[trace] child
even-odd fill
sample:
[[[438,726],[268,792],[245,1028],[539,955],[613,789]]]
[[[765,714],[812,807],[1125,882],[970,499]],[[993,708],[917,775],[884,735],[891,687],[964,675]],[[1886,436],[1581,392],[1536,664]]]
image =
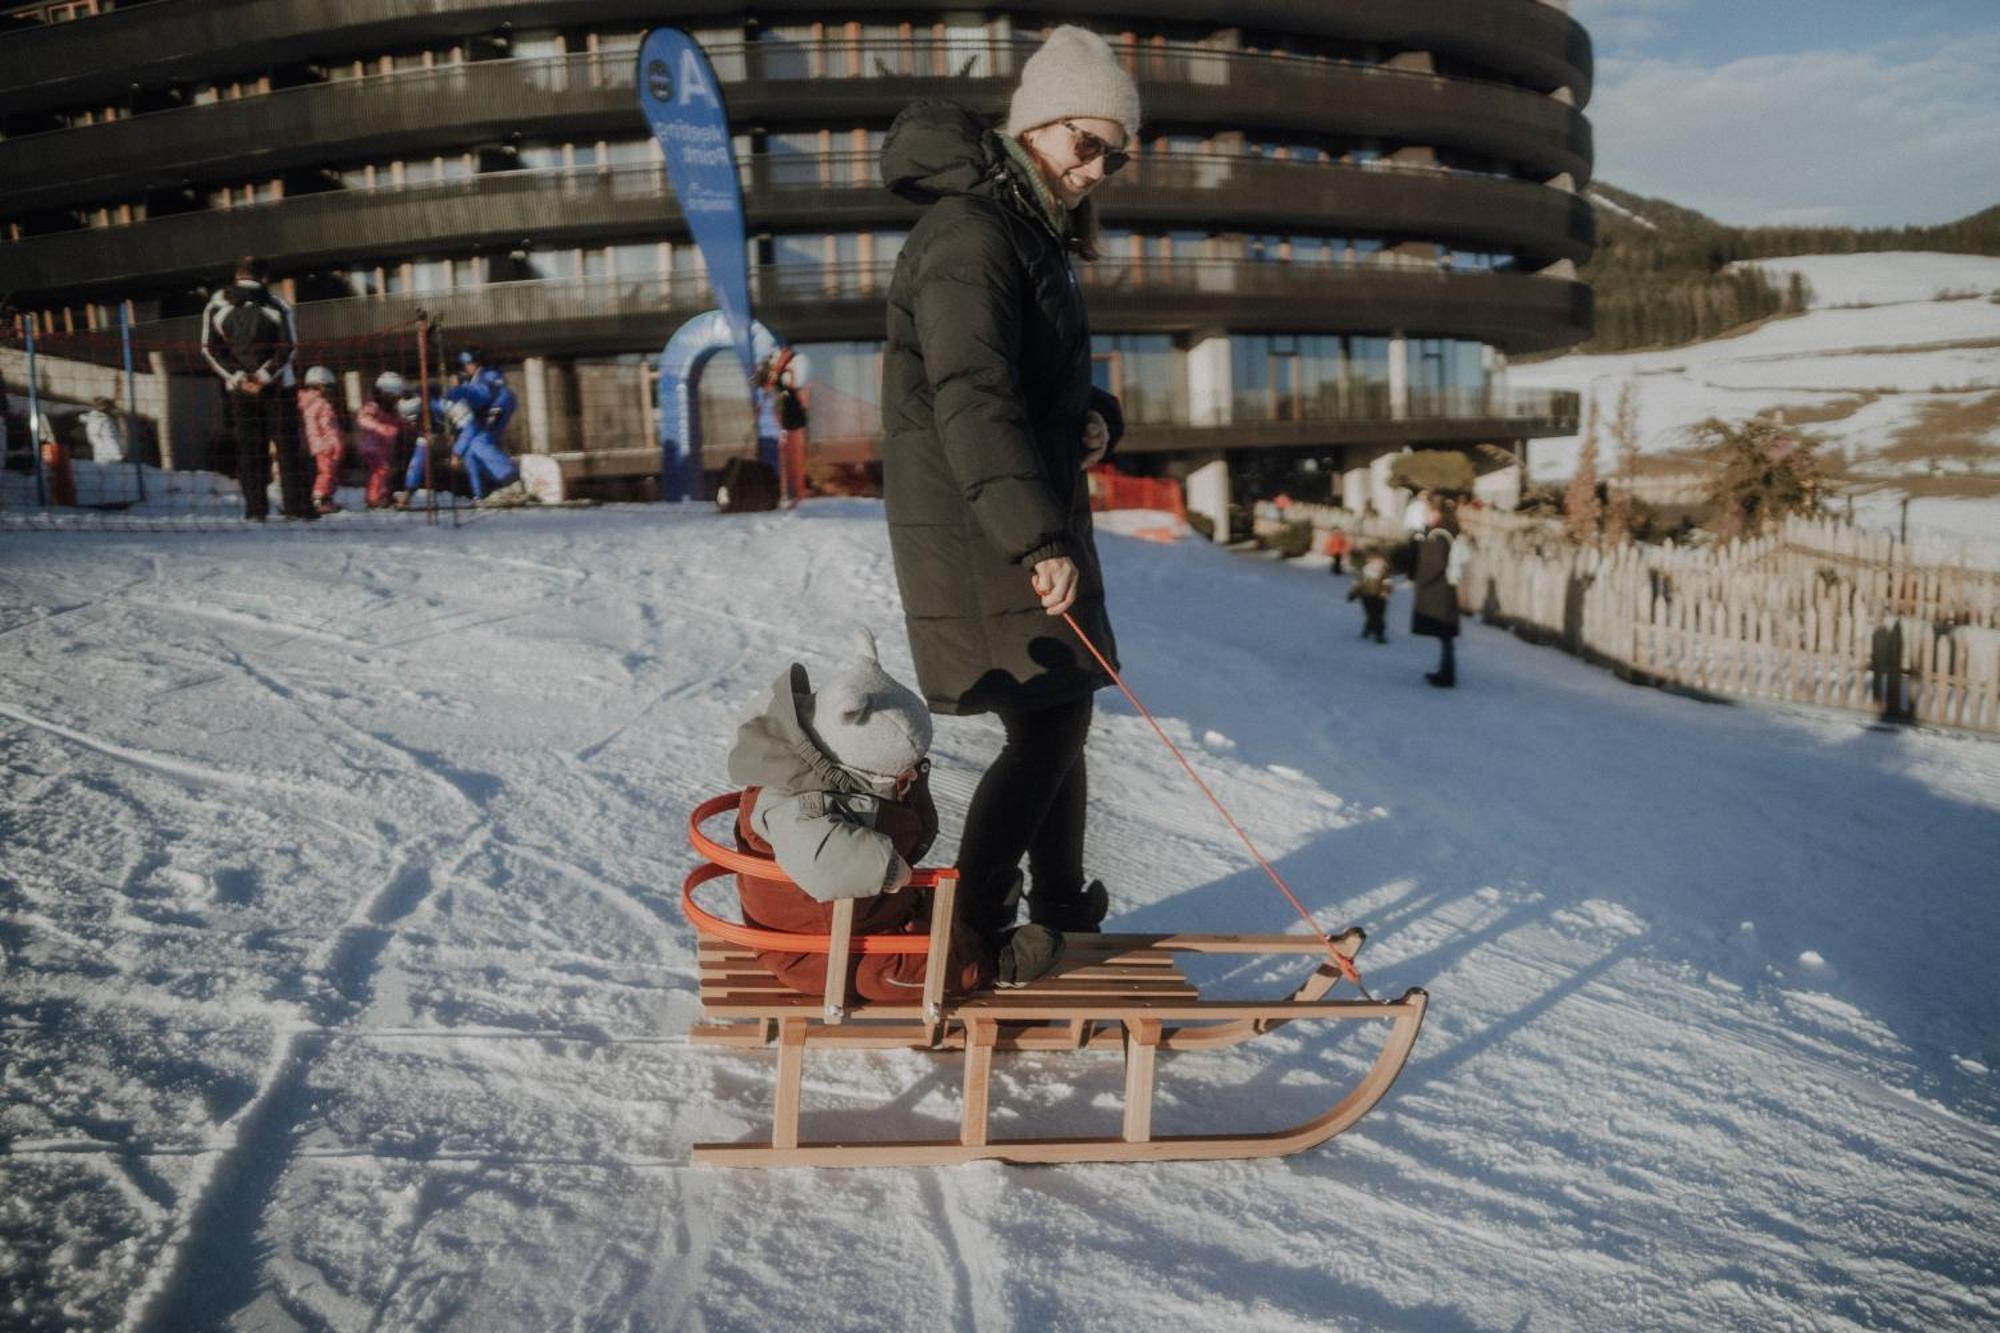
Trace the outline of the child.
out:
[[[362,408],[358,416],[356,430],[357,451],[367,474],[367,505],[371,510],[393,507],[392,474],[402,448],[414,440],[414,431],[403,417],[399,403],[406,393],[406,383],[402,375],[393,371],[385,371],[375,380],[373,397]]]
[[[336,382],[333,372],[325,366],[313,366],[306,373],[298,401],[307,445],[317,467],[311,500],[319,514],[337,513],[341,508],[335,496],[344,447],[344,440],[330,394]]]
[[[758,700],[740,725],[729,760],[730,779],[746,786],[735,829],[740,848],[774,858],[791,883],[739,874],[739,895],[745,923],[766,929],[827,934],[835,901],[855,898],[854,933],[929,933],[929,894],[907,889],[913,868],[937,835],[937,820],[927,783],[931,720],[923,699],[883,671],[872,635],[858,634],[859,664],[815,694],[804,667],[793,663]],[[1061,951],[1061,935],[1043,926],[1025,925],[1004,938],[997,952],[982,946],[975,931],[953,923],[946,991],[961,994],[990,984],[1021,985],[1050,970]],[[867,1000],[913,1002],[922,994],[927,958],[920,954],[855,955],[847,993]],[[759,952],[759,963],[790,987],[811,995],[825,992],[827,954]]]
[[[1337,576],[1344,572],[1344,564],[1351,547],[1351,541],[1344,527],[1336,525],[1329,530],[1326,542],[1326,549],[1331,558],[1330,572]]]
[[[1385,611],[1392,584],[1386,559],[1380,553],[1369,556],[1351,585],[1348,595],[1348,601],[1360,600],[1366,617],[1362,638],[1386,645],[1386,630]]]

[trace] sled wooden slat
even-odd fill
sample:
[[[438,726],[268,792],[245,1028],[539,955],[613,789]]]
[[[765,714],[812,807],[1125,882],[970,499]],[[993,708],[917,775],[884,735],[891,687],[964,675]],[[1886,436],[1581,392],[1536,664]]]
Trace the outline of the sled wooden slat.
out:
[[[1070,935],[1055,969],[1025,986],[949,998],[944,994],[957,876],[951,869],[919,871],[917,886],[933,893],[931,926],[923,942],[926,984],[908,1003],[868,1001],[847,993],[853,955],[891,956],[915,942],[852,936],[853,902],[837,905],[828,936],[788,935],[737,925],[696,907],[694,888],[732,870],[783,880],[774,862],[720,847],[700,833],[701,821],[735,808],[736,794],[704,802],[690,822],[695,847],[711,860],[687,876],[682,903],[698,931],[697,971],[702,1017],[689,1034],[694,1044],[778,1048],[771,1132],[765,1141],[696,1145],[691,1159],[698,1164],[749,1166],[846,1166],[943,1164],[989,1159],[1013,1162],[1136,1161],[1268,1156],[1295,1152],[1324,1141],[1358,1121],[1386,1094],[1418,1038],[1428,996],[1414,988],[1394,1000],[1326,998],[1342,977],[1327,948],[1352,961],[1365,940],[1358,929],[1324,940],[1309,934],[1244,935],[1125,933]],[[1236,1134],[1156,1134],[1154,1092],[1159,1053],[1230,1047],[1298,1021],[1388,1022],[1389,1033],[1368,1073],[1327,1112],[1292,1128]],[[961,1120],[953,1139],[815,1142],[802,1135],[805,1059],[809,1050],[913,1049],[961,1053],[963,1083]],[[1031,1051],[1122,1054],[1124,1064],[1124,1114],[1119,1136],[994,1139],[990,1133],[991,1069],[997,1053]],[[1182,953],[1322,956],[1290,996],[1263,999],[1207,998],[1183,974],[1177,957]],[[827,954],[829,994],[798,993],[758,964],[757,949],[790,952]]]
[[[1419,1033],[1427,998],[1422,990],[1412,990],[1395,1004],[1401,1011],[1379,1056],[1358,1084],[1327,1112],[1297,1125],[1275,1130],[1230,1134],[1151,1135],[1141,1140],[1099,1137],[992,1139],[977,1143],[939,1139],[797,1144],[786,1148],[772,1143],[701,1144],[692,1149],[692,1162],[703,1165],[768,1167],[810,1166],[947,1165],[980,1160],[998,1160],[1013,1163],[1124,1162],[1221,1159],[1288,1155],[1323,1143],[1357,1122],[1380,1102],[1407,1061]]]
[[[1124,994],[1108,992],[1093,995],[1045,997],[987,993],[946,1005],[957,1016],[987,1015],[1008,1021],[1073,1019],[1081,1015],[1107,1022],[1143,1017],[1186,1020],[1370,1018],[1394,1017],[1400,1002],[1348,1000],[1304,1002],[1285,1000],[1243,1001]],[[785,995],[730,992],[727,998],[704,1006],[705,1013],[718,1017],[787,1017],[820,1011],[820,998],[791,993]],[[910,1018],[922,1015],[920,1005],[870,1005],[865,1013],[879,1018]]]
[[[1140,987],[1187,987],[1191,985],[1176,967],[1125,968],[1110,966],[1089,966],[1076,969],[1057,969],[1019,989],[1029,990],[1057,983],[1099,983]],[[759,988],[767,983],[785,988],[785,981],[764,970],[748,964],[731,964],[726,966],[703,965],[697,973],[705,990]],[[869,1001],[857,998],[853,1003],[858,1009]]]

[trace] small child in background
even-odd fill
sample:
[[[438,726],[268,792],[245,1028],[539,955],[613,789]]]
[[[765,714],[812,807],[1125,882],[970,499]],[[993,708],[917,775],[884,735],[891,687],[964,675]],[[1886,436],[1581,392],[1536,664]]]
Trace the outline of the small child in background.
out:
[[[345,443],[331,396],[336,380],[332,371],[324,366],[313,366],[306,372],[298,400],[305,441],[316,466],[312,497],[315,508],[321,514],[338,512],[341,508],[335,497]]]
[[[406,394],[406,382],[401,374],[386,370],[375,379],[372,398],[364,405],[358,415],[355,433],[357,452],[367,473],[366,494],[368,509],[393,507],[392,477],[399,455],[405,446],[414,442],[414,428],[404,419],[399,402]]]
[[[1351,547],[1351,541],[1344,527],[1336,525],[1329,529],[1326,541],[1326,549],[1331,559],[1330,572],[1337,576],[1344,572],[1344,565]]]
[[[1366,618],[1361,637],[1386,645],[1386,608],[1392,585],[1387,560],[1381,554],[1372,554],[1362,565],[1349,590],[1347,600],[1361,602]]]
[[[773,857],[790,882],[739,874],[739,897],[746,925],[782,931],[826,935],[837,900],[856,899],[854,934],[929,933],[930,895],[907,888],[913,868],[936,838],[937,818],[927,782],[931,719],[923,700],[880,667],[872,634],[858,635],[859,664],[816,693],[803,666],[793,663],[758,700],[740,725],[729,759],[729,778],[745,785],[735,830],[740,849]],[[1053,968],[1063,946],[1060,934],[1040,925],[1022,926],[991,951],[968,926],[953,923],[946,992],[965,993],[990,984],[1021,985]],[[847,993],[868,1000],[914,1002],[923,992],[927,957],[917,953],[855,955]],[[824,994],[828,955],[770,950],[757,954],[760,965],[796,991]]]

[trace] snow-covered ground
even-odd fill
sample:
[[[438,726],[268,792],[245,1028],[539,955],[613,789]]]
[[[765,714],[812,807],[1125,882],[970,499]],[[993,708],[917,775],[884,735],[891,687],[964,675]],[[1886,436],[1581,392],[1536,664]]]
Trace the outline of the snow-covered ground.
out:
[[[1910,507],[1911,526],[1961,536],[2000,539],[2000,361],[2000,258],[1893,252],[1759,261],[1780,285],[1797,271],[1813,286],[1813,308],[1803,315],[1769,321],[1747,333],[1666,350],[1594,356],[1570,356],[1509,369],[1513,387],[1573,389],[1596,401],[1600,414],[1600,475],[1616,465],[1609,424],[1624,385],[1636,385],[1641,452],[1668,453],[1688,447],[1688,428],[1712,416],[1734,422],[1777,409],[1826,442],[1828,458],[1857,477],[1856,519],[1872,526],[1898,525],[1905,478],[1925,477]],[[1534,481],[1565,480],[1573,471],[1581,441],[1575,436],[1533,441],[1529,467]],[[1937,495],[1931,459],[1944,479],[1982,473],[1984,480],[1963,482],[1964,496]]]
[[[1406,1074],[1374,1117],[1321,1149],[1278,1161],[1123,1166],[736,1172],[688,1167],[691,1142],[757,1136],[767,1123],[772,1057],[692,1048],[695,939],[677,912],[685,811],[725,785],[723,758],[737,710],[791,659],[829,671],[857,620],[908,670],[879,505],[827,500],[786,515],[733,519],[669,508],[503,516],[462,529],[142,536],[0,533],[0,1323],[16,1328],[462,1329],[1039,1328],[1978,1328],[2000,1322],[2000,987],[2000,744],[1803,711],[1720,706],[1642,689],[1484,626],[1467,630],[1459,691],[1430,691],[1399,595],[1388,647],[1363,643],[1341,578],[1198,545],[1102,539],[1128,674],[1325,924],[1363,923],[1373,987],[1428,986],[1432,1015]],[[1283,930],[1287,910],[1134,713],[1106,694],[1092,737],[1091,859],[1126,929]],[[1292,1028],[1231,1052],[1163,1056],[1162,1131],[1275,1127],[1329,1105],[1369,1053],[1361,1037]],[[808,1118],[870,1134],[946,1133],[956,1122],[957,1056],[812,1056]],[[1111,1055],[1001,1056],[994,1115],[1006,1132],[1117,1132],[1120,1065]],[[984,720],[941,720],[934,759],[948,834],[998,736]],[[1204,978],[1256,995],[1290,989],[1287,966],[1217,959]]]

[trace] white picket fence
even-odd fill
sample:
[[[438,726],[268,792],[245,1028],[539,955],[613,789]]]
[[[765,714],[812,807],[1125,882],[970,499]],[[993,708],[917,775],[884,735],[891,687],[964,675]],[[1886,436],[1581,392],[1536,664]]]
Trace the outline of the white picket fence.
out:
[[[1555,640],[1563,646],[1637,678],[1725,696],[1775,699],[1843,708],[1932,724],[2000,733],[2000,553],[1971,544],[1907,543],[1826,521],[1795,520],[1761,539],[1703,547],[1650,546],[1576,547],[1563,542],[1558,529],[1512,516],[1478,515],[1469,521],[1476,549],[1459,587],[1465,609]]]

